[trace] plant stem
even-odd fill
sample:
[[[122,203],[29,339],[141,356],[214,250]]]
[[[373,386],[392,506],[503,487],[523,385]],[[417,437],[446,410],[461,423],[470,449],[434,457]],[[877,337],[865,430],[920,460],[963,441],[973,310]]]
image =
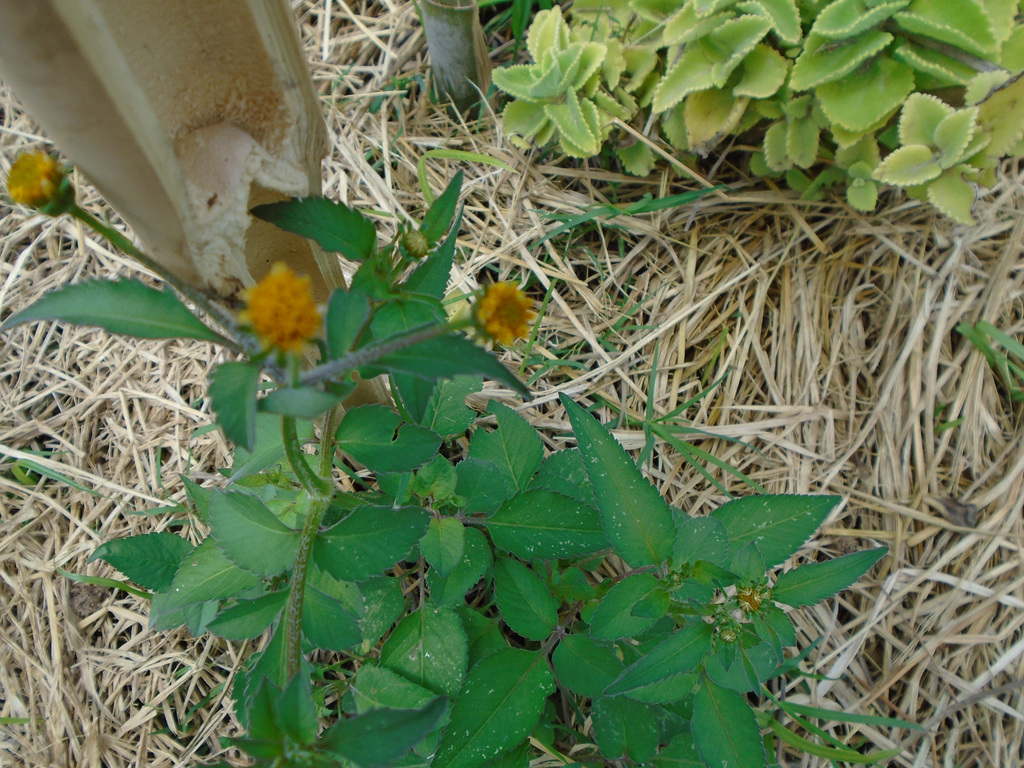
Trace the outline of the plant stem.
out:
[[[334,409],[326,416],[321,437],[321,474],[317,475],[309,466],[299,444],[294,418],[282,417],[282,432],[286,454],[300,482],[308,495],[308,506],[296,553],[289,585],[289,591],[284,615],[285,649],[285,677],[290,680],[299,671],[301,663],[302,617],[308,567],[314,541],[325,513],[334,495],[333,484],[329,481],[336,415],[338,409]]]
[[[285,678],[290,680],[298,673],[301,665],[302,619],[307,572],[313,544],[325,512],[331,502],[331,495],[310,495],[309,505],[300,537],[289,585],[289,593],[284,613],[285,651]]]
[[[428,340],[442,336],[452,331],[470,325],[468,321],[428,326],[410,331],[401,336],[383,341],[369,344],[362,348],[346,354],[343,358],[331,361],[306,372],[299,382],[303,385],[313,385],[333,379],[340,379],[352,371],[375,362],[381,358]]]
[[[329,482],[315,473],[309,465],[299,443],[296,430],[296,423],[294,418],[285,416],[282,420],[282,431],[285,453],[301,485],[312,496],[331,496],[331,487]]]

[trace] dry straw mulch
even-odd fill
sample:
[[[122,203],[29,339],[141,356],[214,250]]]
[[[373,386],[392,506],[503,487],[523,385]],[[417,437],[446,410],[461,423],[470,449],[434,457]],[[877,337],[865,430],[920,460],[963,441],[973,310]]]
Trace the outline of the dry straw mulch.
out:
[[[735,189],[689,207],[611,220],[576,238],[540,239],[558,223],[551,214],[573,215],[596,203],[670,194],[707,184],[711,167],[638,180],[515,150],[490,116],[471,126],[450,121],[417,87],[404,94],[394,79],[427,73],[422,35],[411,4],[336,4],[328,1],[296,7],[334,142],[325,170],[325,194],[400,218],[420,210],[416,160],[433,147],[483,152],[517,170],[429,158],[428,182],[438,192],[458,168],[466,173],[462,253],[451,288],[461,291],[496,278],[529,279],[536,296],[551,295],[534,344],[508,353],[506,362],[538,377],[521,411],[559,444],[568,430],[556,394],[606,402],[603,418],[642,417],[648,401],[663,415],[721,376],[720,384],[683,415],[703,432],[685,438],[745,472],[770,492],[839,494],[844,501],[801,558],[812,561],[883,543],[891,552],[867,578],[840,597],[796,613],[802,645],[823,638],[804,668],[826,677],[795,680],[784,689],[789,699],[850,712],[902,717],[928,726],[926,732],[832,725],[834,734],[867,748],[905,748],[891,766],[1015,766],[1021,764],[1024,728],[1024,570],[1021,513],[1024,484],[1021,404],[1012,405],[982,357],[955,330],[957,323],[987,320],[1018,336],[1024,332],[1024,222],[1018,166],[1007,164],[998,187],[978,202],[978,226],[957,228],[920,204],[888,196],[877,215],[863,216],[836,202],[812,204],[761,184],[744,186],[726,157],[713,178],[735,182]],[[121,592],[75,584],[56,570],[117,577],[107,565],[87,562],[93,548],[111,537],[159,529],[168,522],[158,508],[184,498],[179,473],[212,484],[228,450],[218,433],[194,434],[210,420],[203,394],[217,351],[203,343],[134,341],[83,328],[44,323],[17,328],[0,343],[0,766],[176,766],[219,753],[220,738],[239,733],[227,695],[231,675],[252,649],[205,637],[147,631],[147,604]],[[3,316],[69,281],[136,273],[132,265],[70,220],[52,221],[3,207],[0,222],[0,312]],[[659,443],[649,474],[669,501],[695,514],[706,514],[725,498],[670,447]],[[18,151],[46,141],[9,92],[0,89],[0,168],[5,173]],[[629,449],[641,448],[644,435],[634,423],[620,422],[616,434]],[[821,765],[820,761],[781,751],[781,765]],[[714,467],[713,475],[737,494],[749,489]],[[104,204],[83,185],[86,207],[104,214]],[[31,460],[50,475],[18,473]]]

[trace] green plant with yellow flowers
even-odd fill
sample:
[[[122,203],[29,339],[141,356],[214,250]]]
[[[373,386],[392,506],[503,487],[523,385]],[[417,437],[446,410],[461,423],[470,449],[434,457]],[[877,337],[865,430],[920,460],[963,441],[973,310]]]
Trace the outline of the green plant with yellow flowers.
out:
[[[822,601],[862,577],[886,552],[882,547],[780,571],[842,500],[832,496],[755,496],[730,499],[708,517],[696,518],[667,503],[604,426],[569,396],[560,400],[576,446],[549,453],[536,429],[509,404],[491,400],[489,426],[465,403],[488,376],[524,397],[529,392],[487,349],[530,334],[537,318],[527,294],[514,282],[487,285],[467,309],[449,318],[443,305],[460,219],[458,175],[422,216],[382,244],[371,221],[358,211],[319,197],[257,207],[252,213],[360,264],[349,286],[316,305],[307,279],[280,265],[244,294],[244,308],[220,307],[174,280],[175,293],[131,280],[93,280],[63,287],[7,318],[0,330],[42,320],[73,321],[146,338],[192,338],[217,344],[237,354],[214,369],[208,391],[213,414],[235,451],[223,485],[204,488],[183,477],[191,504],[155,511],[174,517],[168,529],[105,542],[91,555],[124,574],[123,589],[148,601],[151,627],[159,631],[185,626],[195,637],[209,632],[229,642],[263,639],[233,683],[233,706],[247,734],[230,741],[259,765],[469,768],[525,765],[543,752],[568,764],[577,759],[765,768],[775,739],[835,760],[873,763],[892,753],[862,754],[809,722],[836,713],[764,698],[767,680],[798,670],[797,635],[785,610]],[[57,161],[42,154],[23,157],[13,167],[8,187],[13,201],[80,218],[150,265],[130,242],[80,208]],[[387,376],[395,404],[340,407],[357,377]],[[784,725],[783,712],[822,738],[813,742]],[[902,722],[873,717],[871,723],[907,727]]]

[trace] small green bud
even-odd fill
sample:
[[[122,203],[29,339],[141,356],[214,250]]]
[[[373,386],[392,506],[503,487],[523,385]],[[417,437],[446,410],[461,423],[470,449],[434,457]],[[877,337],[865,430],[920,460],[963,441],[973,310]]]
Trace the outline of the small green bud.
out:
[[[402,235],[400,239],[400,243],[402,247],[409,256],[414,259],[420,259],[426,256],[429,250],[429,243],[425,235],[418,230],[409,230]]]

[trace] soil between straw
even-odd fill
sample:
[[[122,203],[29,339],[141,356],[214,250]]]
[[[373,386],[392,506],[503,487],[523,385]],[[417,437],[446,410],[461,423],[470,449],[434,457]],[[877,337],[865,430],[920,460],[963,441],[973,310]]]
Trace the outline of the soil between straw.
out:
[[[800,556],[809,562],[884,543],[891,552],[868,577],[839,598],[796,613],[801,645],[823,638],[805,668],[829,679],[794,681],[782,691],[790,700],[850,712],[900,717],[927,725],[927,733],[830,725],[835,736],[868,749],[906,748],[891,766],[1017,766],[1024,741],[1024,449],[1021,404],[1012,405],[984,360],[954,329],[958,323],[986,320],[1019,337],[1024,331],[1024,225],[1020,168],[1007,162],[997,188],[981,197],[975,228],[954,227],[923,205],[888,195],[878,213],[867,217],[838,202],[808,203],[762,184],[744,184],[727,154],[714,179],[734,186],[691,207],[613,220],[575,239],[539,240],[558,223],[551,214],[573,215],[596,203],[672,194],[701,186],[666,169],[644,181],[513,149],[490,116],[477,126],[455,124],[416,87],[404,94],[394,80],[427,73],[422,35],[412,7],[298,2],[296,8],[335,148],[325,164],[325,194],[399,220],[420,211],[416,161],[431,148],[484,152],[517,170],[428,158],[426,179],[436,194],[458,168],[466,173],[462,252],[450,289],[463,292],[491,279],[528,279],[535,297],[552,296],[534,344],[508,353],[505,362],[536,378],[529,403],[512,402],[558,446],[568,431],[557,393],[604,402],[639,419],[651,398],[657,414],[667,413],[722,376],[722,382],[683,415],[703,432],[686,439],[745,472],[769,492],[840,494],[845,502]],[[116,571],[87,557],[105,539],[165,528],[166,515],[142,514],[185,498],[180,473],[213,485],[228,448],[218,433],[193,434],[208,423],[204,384],[218,354],[206,343],[123,340],[88,328],[43,324],[18,327],[0,341],[0,685],[0,766],[176,766],[214,755],[244,765],[219,739],[240,733],[227,696],[231,676],[253,647],[147,630],[147,604],[123,593],[84,591],[55,569],[117,578]],[[68,220],[52,221],[0,206],[0,318],[68,281],[138,273],[130,262]],[[705,514],[726,498],[668,446],[659,444],[649,474],[669,501],[694,514]],[[0,86],[0,177],[19,152],[46,141],[10,92]],[[623,423],[614,433],[629,450],[643,447],[643,432]],[[68,479],[16,473],[15,463],[28,458]],[[82,202],[97,215],[108,210],[83,181]],[[711,473],[734,494],[749,490],[714,467]],[[783,765],[824,765],[783,751],[775,758]]]

